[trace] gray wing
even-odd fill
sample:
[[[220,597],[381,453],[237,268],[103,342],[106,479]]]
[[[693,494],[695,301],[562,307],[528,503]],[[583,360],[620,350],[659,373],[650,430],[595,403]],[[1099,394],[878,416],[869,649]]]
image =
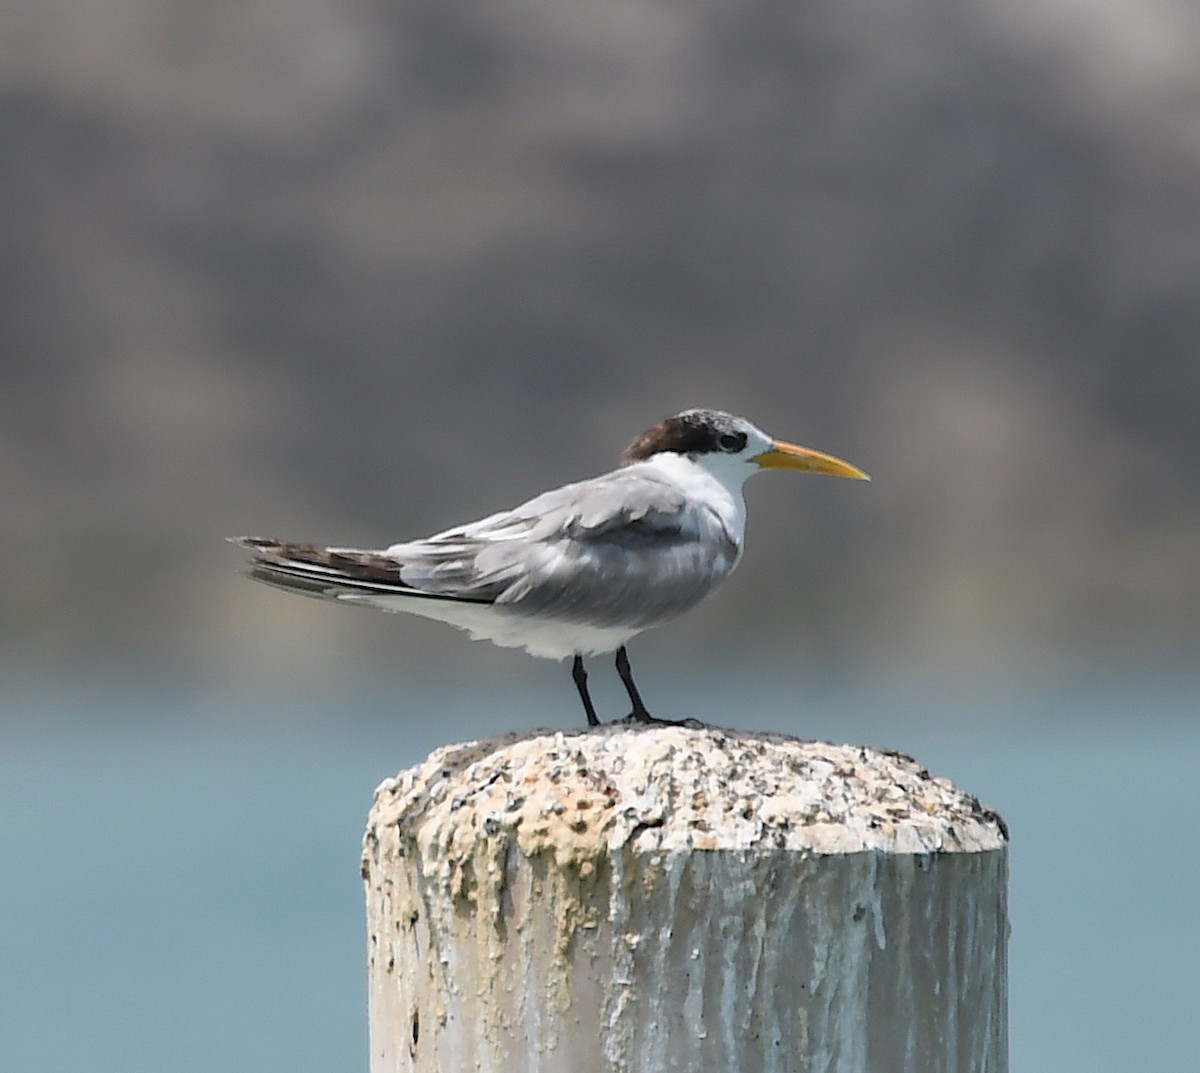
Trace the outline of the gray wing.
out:
[[[521,614],[537,614],[596,627],[648,627],[685,612],[711,592],[733,570],[740,549],[714,511],[691,503],[676,488],[635,470],[620,470],[545,493],[516,508],[416,541],[397,544],[383,550],[332,548],[253,538],[234,539],[257,555],[250,576],[268,584],[321,598],[347,598],[393,610],[402,609],[395,598],[491,604]]]
[[[675,487],[628,468],[548,492],[512,510],[414,542],[394,545],[383,554],[400,563],[400,581],[422,592],[488,602],[517,611],[599,626],[648,626],[683,613],[714,589],[736,564],[739,548],[714,512],[689,502]]]

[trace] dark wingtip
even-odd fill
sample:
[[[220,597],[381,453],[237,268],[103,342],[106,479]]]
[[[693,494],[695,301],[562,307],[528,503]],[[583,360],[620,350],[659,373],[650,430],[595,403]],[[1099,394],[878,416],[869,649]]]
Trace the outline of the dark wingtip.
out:
[[[281,542],[276,540],[249,536],[231,536],[225,538],[227,542],[251,550],[277,548],[281,546]]]

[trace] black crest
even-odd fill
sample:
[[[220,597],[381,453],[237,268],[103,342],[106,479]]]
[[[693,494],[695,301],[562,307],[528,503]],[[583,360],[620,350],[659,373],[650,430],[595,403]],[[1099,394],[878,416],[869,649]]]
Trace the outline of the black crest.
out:
[[[736,418],[722,411],[706,409],[692,409],[666,419],[639,435],[623,454],[622,462],[626,464],[647,459],[658,453],[671,452],[683,455],[696,455],[727,450],[721,441],[723,436],[740,436],[743,446],[746,438]]]

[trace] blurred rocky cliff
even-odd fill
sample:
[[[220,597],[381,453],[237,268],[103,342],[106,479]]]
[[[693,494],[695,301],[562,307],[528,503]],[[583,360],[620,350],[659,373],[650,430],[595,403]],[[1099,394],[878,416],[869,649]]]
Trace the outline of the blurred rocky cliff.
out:
[[[655,644],[690,654],[729,646],[880,665],[1185,656],[1200,636],[1200,7],[1182,0],[966,5],[939,0],[776,3],[519,0],[278,0],[9,2],[0,41],[0,522],[8,564],[0,576],[0,638],[6,662],[36,674],[109,663],[243,669],[290,659],[349,674],[405,648],[424,655],[465,643],[423,623],[410,626],[270,594],[242,580],[223,535],[248,532],[362,545],[420,535],[608,467],[642,427],[689,404],[740,411],[777,435],[842,455],[873,473],[873,485],[764,477],[750,485],[749,554],[725,593]]]

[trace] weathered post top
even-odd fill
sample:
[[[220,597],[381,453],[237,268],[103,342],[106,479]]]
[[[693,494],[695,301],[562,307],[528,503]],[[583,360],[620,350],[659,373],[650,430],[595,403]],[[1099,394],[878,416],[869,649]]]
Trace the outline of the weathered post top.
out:
[[[1007,1065],[1005,991],[1007,832],[996,813],[897,752],[712,728],[622,726],[520,733],[444,748],[378,788],[364,846],[370,944],[372,1070],[561,1071],[568,1073],[804,1070],[1004,1073]]]

